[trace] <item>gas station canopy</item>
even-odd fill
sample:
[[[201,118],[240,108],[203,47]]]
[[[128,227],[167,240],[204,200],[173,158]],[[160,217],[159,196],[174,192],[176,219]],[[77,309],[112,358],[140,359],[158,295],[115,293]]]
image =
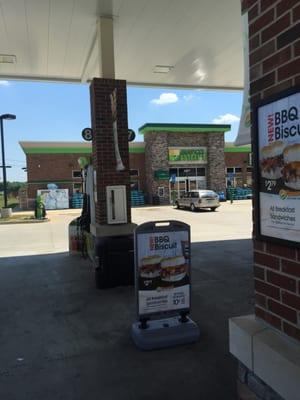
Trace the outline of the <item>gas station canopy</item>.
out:
[[[106,18],[112,20],[114,65],[116,79],[126,79],[128,84],[181,87],[241,89],[243,85],[243,63],[240,0],[91,0],[3,0],[0,4],[0,79],[16,79],[73,82],[88,82],[94,77],[101,77],[100,61],[101,57],[101,32],[98,28],[99,20]]]

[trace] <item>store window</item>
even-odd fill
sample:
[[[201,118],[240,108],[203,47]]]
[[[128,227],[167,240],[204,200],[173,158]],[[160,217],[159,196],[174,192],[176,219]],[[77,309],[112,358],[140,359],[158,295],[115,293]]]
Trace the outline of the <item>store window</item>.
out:
[[[82,190],[82,184],[80,183],[73,183],[73,193],[80,192],[81,194]]]
[[[139,170],[137,169],[130,169],[130,175],[131,177],[138,176],[139,176]]]
[[[206,189],[206,167],[201,167],[197,168],[188,166],[186,167],[174,168],[170,168],[169,171],[170,180],[169,181],[169,193],[171,201],[173,204],[175,200],[178,196],[180,198],[184,196],[186,192],[193,190]]]
[[[138,181],[139,174],[139,170],[137,169],[130,169],[130,186],[132,191],[138,191],[139,189],[139,179]]]
[[[81,178],[82,176],[81,170],[73,170],[72,173],[72,178]]]
[[[189,181],[189,185],[188,190],[196,190],[197,188],[197,180],[195,179],[190,179]]]
[[[179,168],[179,177],[195,177],[196,175],[196,168]]]
[[[205,168],[198,168],[196,169],[197,175],[198,176],[206,176],[206,172]]]
[[[242,168],[240,167],[228,167],[226,170],[227,174],[236,173],[234,174],[238,173],[242,173]]]
[[[206,170],[204,167],[200,168],[192,168],[186,167],[188,168],[170,168],[169,171],[169,176],[172,177],[172,176],[179,177],[201,177],[206,176]]]
[[[176,168],[171,168],[170,167],[169,172],[170,177],[175,176],[177,177],[178,175],[178,169]]]

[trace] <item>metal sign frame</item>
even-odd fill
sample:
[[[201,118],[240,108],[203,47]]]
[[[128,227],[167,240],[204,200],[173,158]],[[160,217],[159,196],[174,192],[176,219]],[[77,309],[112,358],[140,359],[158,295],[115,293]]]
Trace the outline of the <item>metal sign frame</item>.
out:
[[[261,213],[260,209],[261,195],[260,188],[262,179],[260,171],[260,154],[259,147],[260,149],[259,128],[259,110],[263,107],[267,105],[272,103],[276,103],[277,101],[298,93],[300,93],[300,86],[298,85],[291,88],[280,92],[273,95],[256,103],[253,108],[253,129],[252,127],[254,133],[252,138],[253,142],[253,163],[254,171],[253,169],[254,185],[254,199],[256,206],[254,209],[255,231],[255,236],[257,239],[269,242],[276,244],[299,248],[300,243],[296,241],[288,240],[278,237],[265,235],[261,233]]]
[[[190,226],[180,221],[172,220],[167,221],[163,220],[163,221],[148,222],[140,225],[135,229],[134,236],[135,260],[135,290],[137,313],[137,319],[141,321],[150,319],[155,317],[156,319],[160,317],[164,318],[173,316],[180,315],[184,318],[190,312],[191,308],[191,247]],[[151,313],[141,314],[139,312],[139,267],[138,262],[139,258],[138,237],[141,234],[165,234],[172,233],[175,232],[187,232],[188,241],[189,257],[187,262],[188,266],[189,286],[189,307],[185,307],[181,309],[160,311]]]

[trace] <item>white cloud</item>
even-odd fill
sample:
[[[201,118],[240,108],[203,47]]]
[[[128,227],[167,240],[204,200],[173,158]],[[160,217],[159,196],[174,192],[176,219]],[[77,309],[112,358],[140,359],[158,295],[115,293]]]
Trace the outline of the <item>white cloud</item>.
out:
[[[240,121],[240,118],[238,116],[228,113],[227,114],[221,115],[216,118],[213,119],[213,123],[220,124],[228,124]]]
[[[192,100],[195,96],[193,95],[184,95],[183,98],[184,101],[188,102]]]
[[[11,83],[5,80],[0,80],[0,86],[9,86],[10,84]]]
[[[164,105],[178,102],[178,96],[174,93],[163,93],[156,99],[152,99],[151,102],[153,104],[160,105]]]

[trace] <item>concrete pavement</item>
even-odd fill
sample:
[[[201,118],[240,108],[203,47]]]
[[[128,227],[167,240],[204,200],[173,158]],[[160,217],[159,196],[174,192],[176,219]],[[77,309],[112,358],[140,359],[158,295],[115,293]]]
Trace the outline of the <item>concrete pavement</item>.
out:
[[[30,255],[45,254],[68,251],[68,224],[74,219],[80,215],[80,210],[75,210],[55,210],[47,211],[47,216],[50,220],[49,221],[37,224],[32,223],[20,224],[0,225],[0,257],[15,256]]]
[[[168,398],[175,400],[185,398],[191,400],[234,400],[236,385],[236,362],[228,353],[228,317],[252,313],[253,305],[251,232],[251,211],[249,202],[232,208],[227,205],[216,213],[178,211],[161,207],[154,210],[134,209],[135,222],[160,217],[182,216],[192,222],[193,241],[192,250],[192,317],[200,325],[201,337],[199,343],[145,353],[136,349],[130,337],[130,326],[135,317],[135,306],[134,291],[132,287],[121,287],[102,291],[95,289],[93,273],[89,261],[62,252],[44,255],[9,257],[0,258],[0,399],[11,400],[95,400],[161,400]],[[53,218],[53,236],[63,227],[59,221],[56,225]],[[41,249],[33,242],[32,249]],[[1,243],[4,238],[1,225]],[[232,222],[230,231],[227,220]],[[49,224],[41,225],[49,229]],[[220,224],[215,223],[220,217]]]
[[[203,241],[251,238],[252,223],[251,216],[251,200],[245,200],[243,201],[237,201],[232,204],[228,203],[221,203],[221,207],[215,212],[211,212],[206,210],[198,211],[194,213],[188,210],[177,210],[170,206],[150,207],[136,208],[132,209],[132,221],[138,224],[152,220],[161,220],[174,219],[181,220],[191,226],[191,238],[193,242]],[[0,225],[0,257],[28,255],[45,254],[68,251],[68,225],[72,220],[80,215],[80,211],[72,209],[70,210],[53,210],[47,212],[50,222],[38,224],[32,224]]]
[[[191,238],[192,242],[217,240],[236,239],[245,239],[251,237],[252,227],[252,200],[244,200],[240,201],[236,201],[232,204],[224,201],[215,213],[205,209],[194,212],[186,209],[176,209],[170,206],[139,208],[133,209],[133,222],[139,224],[148,220],[164,220],[172,219],[181,220],[191,226]]]

